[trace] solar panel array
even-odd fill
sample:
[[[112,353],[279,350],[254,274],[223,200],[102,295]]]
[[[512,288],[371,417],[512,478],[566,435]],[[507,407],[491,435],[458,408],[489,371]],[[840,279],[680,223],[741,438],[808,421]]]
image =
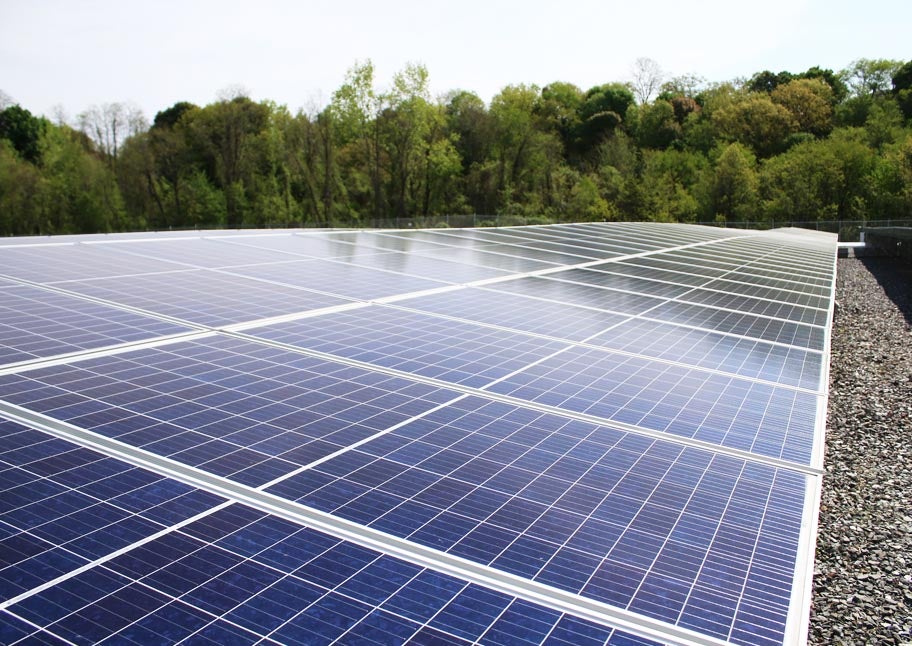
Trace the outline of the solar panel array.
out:
[[[835,236],[790,230],[759,232],[645,223],[599,223],[474,230],[166,233],[7,240],[0,253],[0,643],[116,643],[647,644],[779,644],[805,641],[821,468],[836,249]]]

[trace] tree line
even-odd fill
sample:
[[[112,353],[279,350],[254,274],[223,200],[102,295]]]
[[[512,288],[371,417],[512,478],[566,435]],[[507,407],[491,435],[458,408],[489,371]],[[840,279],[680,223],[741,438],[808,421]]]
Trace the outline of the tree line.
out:
[[[294,112],[271,101],[256,102],[237,89],[202,107],[182,101],[157,113],[150,125],[136,108],[116,103],[89,108],[73,123],[36,116],[0,92],[0,232],[4,235],[75,233],[180,228],[323,226],[363,226],[390,218],[420,218],[431,224],[459,214],[521,216],[528,222],[631,220],[738,223],[912,218],[912,62],[859,59],[840,72],[814,67],[802,73],[762,71],[747,79],[714,84],[694,75],[666,78],[655,61],[639,59],[630,83],[605,83],[585,90],[566,82],[506,86],[487,104],[470,90],[431,98],[426,67],[412,63],[395,75],[389,89],[378,89],[372,62],[356,63],[324,109]]]

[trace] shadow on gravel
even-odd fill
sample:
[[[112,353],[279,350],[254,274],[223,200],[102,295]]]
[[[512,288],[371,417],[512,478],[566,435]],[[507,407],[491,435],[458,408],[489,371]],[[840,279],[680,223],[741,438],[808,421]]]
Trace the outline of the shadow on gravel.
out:
[[[860,259],[864,265],[885,291],[886,295],[895,303],[904,316],[908,324],[912,325],[912,266],[899,259],[884,257],[870,257]]]

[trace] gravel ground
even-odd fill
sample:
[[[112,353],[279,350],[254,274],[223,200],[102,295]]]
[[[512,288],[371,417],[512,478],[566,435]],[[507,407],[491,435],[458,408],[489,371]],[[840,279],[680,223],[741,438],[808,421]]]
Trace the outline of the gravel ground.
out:
[[[831,373],[824,481],[820,513],[809,642],[813,644],[912,644],[912,268],[890,259],[847,259],[838,260],[837,309],[832,346]]]

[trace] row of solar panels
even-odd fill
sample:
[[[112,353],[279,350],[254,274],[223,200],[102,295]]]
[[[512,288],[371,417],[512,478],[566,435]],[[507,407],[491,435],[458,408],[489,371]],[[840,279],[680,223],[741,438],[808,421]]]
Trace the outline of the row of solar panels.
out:
[[[168,235],[10,245],[0,250],[3,357],[0,412],[8,418],[0,458],[6,466],[1,528],[12,555],[0,575],[11,584],[1,615],[9,635],[73,638],[94,621],[88,642],[112,636],[141,643],[239,640],[449,643],[639,643],[644,635],[669,643],[777,643],[800,639],[816,505],[835,245],[830,238],[792,233],[748,234],[693,227],[630,224],[556,226],[484,231]],[[78,441],[138,466],[102,456],[43,433]],[[167,583],[187,566],[200,572],[181,584]],[[110,608],[144,595],[130,612]],[[298,540],[320,546],[297,555]],[[97,597],[71,591],[97,585]],[[144,554],[167,555],[140,567]]]

